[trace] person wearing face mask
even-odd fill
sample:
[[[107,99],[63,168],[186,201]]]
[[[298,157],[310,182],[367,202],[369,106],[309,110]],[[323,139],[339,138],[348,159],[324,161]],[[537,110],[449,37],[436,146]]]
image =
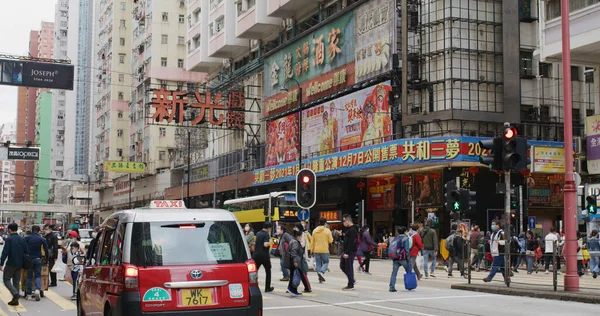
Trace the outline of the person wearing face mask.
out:
[[[493,257],[492,265],[492,269],[487,277],[482,280],[485,282],[491,282],[496,273],[500,270],[503,276],[505,276],[505,260],[504,255],[506,242],[504,232],[501,228],[500,221],[494,219],[491,226],[492,233],[490,241],[490,250]]]
[[[251,254],[254,253],[255,247],[255,235],[249,223],[247,223],[244,228],[244,231],[245,239],[247,243],[250,250]]]
[[[44,227],[44,236],[46,240],[48,247],[48,257],[47,264],[48,262],[49,271],[52,271],[56,261],[58,257],[58,239],[56,235],[53,231],[53,227],[47,223]],[[57,287],[57,274],[54,272],[50,272],[50,282],[49,287]]]

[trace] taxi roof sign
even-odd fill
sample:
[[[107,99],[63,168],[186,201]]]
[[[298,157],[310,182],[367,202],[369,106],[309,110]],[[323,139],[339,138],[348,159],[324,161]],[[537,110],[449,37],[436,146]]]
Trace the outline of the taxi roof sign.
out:
[[[152,200],[150,204],[150,208],[153,209],[159,209],[178,208],[186,208],[185,203],[181,200]]]

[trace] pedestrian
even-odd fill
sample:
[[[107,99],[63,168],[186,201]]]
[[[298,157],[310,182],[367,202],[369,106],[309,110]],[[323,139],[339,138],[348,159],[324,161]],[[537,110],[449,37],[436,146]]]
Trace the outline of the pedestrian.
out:
[[[294,229],[293,233],[295,238],[290,240],[289,244],[288,253],[289,258],[287,267],[289,268],[290,274],[287,291],[293,295],[298,296],[303,295],[298,292],[298,287],[299,283],[298,279],[302,279],[301,274],[301,268],[304,252],[300,243],[303,235],[303,232]]]
[[[395,285],[399,268],[401,266],[404,268],[406,273],[410,273],[411,269],[409,262],[409,254],[411,246],[406,227],[402,226],[397,231],[398,234],[390,244],[389,249],[389,257],[392,257],[393,267],[392,272],[390,277],[389,290],[391,292],[397,292]]]
[[[244,227],[244,234],[246,242],[250,250],[251,254],[253,254],[255,250],[255,235],[250,224],[248,223],[246,223]]]
[[[351,215],[345,214],[343,217],[343,226],[347,229],[344,233],[343,249],[342,254],[340,260],[340,267],[347,277],[348,281],[347,286],[341,289],[347,291],[354,290],[355,283],[353,266],[354,258],[356,254],[357,248],[358,231],[353,223]]]
[[[287,251],[289,246],[289,242],[294,239],[289,233],[287,233],[286,229],[282,224],[278,228],[278,235],[280,236],[279,241],[278,247],[280,255],[280,263],[283,276],[284,277],[279,280],[283,282],[289,281],[290,277],[290,271],[288,267],[289,265],[289,256],[287,255]]]
[[[585,249],[586,245],[584,241],[583,240],[583,234],[579,231],[577,231],[577,238],[578,236],[577,242],[578,246],[577,251],[577,267],[578,275],[579,277],[583,277],[585,275],[584,271],[583,262],[583,249]]]
[[[419,233],[417,232],[419,228],[417,224],[413,224],[411,228],[411,233],[409,233],[409,237],[412,239],[412,246],[410,250],[410,261],[412,268],[415,272],[419,281],[423,277],[419,269],[417,262],[417,258],[419,254],[423,249],[423,244],[422,239]]]
[[[25,258],[28,254],[27,246],[24,238],[18,234],[18,226],[15,222],[8,225],[8,228],[9,237],[5,240],[5,244],[0,259],[0,271],[3,271],[3,280],[5,285],[12,295],[12,300],[8,302],[8,305],[13,306],[19,305],[18,299],[20,298],[19,292],[21,272],[24,266],[24,262]]]
[[[25,237],[27,248],[32,264],[31,268],[27,270],[27,280],[26,285],[27,289],[25,295],[40,302],[41,281],[42,259],[42,248],[45,254],[49,254],[48,246],[45,238],[40,235],[40,227],[36,225],[32,227],[32,232],[29,236]],[[32,284],[35,278],[35,290],[33,290]]]
[[[333,239],[332,232],[325,226],[328,221],[324,218],[320,218],[318,227],[314,229],[312,237],[311,250],[316,262],[316,269],[317,275],[319,279],[319,283],[322,283],[326,281],[324,276],[327,271],[328,266],[329,262],[329,245],[333,243]]]
[[[445,240],[445,247],[449,254],[447,261],[446,259],[445,271],[449,274],[448,277],[451,277],[452,266],[456,261],[453,260],[453,255],[454,239],[456,236],[456,232],[458,228],[458,224],[452,224],[451,227],[450,232],[448,236]]]
[[[357,270],[357,272],[361,273],[364,272],[363,265],[363,260],[364,254],[361,249],[360,247],[361,241],[360,243],[360,238],[357,238],[357,245],[356,243],[357,249],[356,256],[355,256],[358,263]],[[358,231],[360,237],[361,234],[362,236],[362,229]]]
[[[306,242],[306,233],[304,230],[305,226],[299,223],[294,226],[294,232],[299,232],[301,235],[299,239],[301,248],[302,248],[302,253],[301,264],[299,268],[301,280],[304,286],[304,292],[307,293],[313,292],[312,291],[307,275],[308,271],[308,252],[302,242],[304,239]],[[296,237],[296,234],[293,235]]]
[[[423,229],[420,234],[423,244],[423,250],[422,250],[424,262],[424,272],[426,280],[430,275],[433,279],[436,277],[435,272],[436,263],[436,259],[439,249],[439,244],[438,240],[437,233],[432,227],[433,223],[432,220],[428,219],[425,224]],[[432,260],[430,273],[428,273],[428,269],[429,257]]]
[[[594,279],[596,279],[600,271],[599,267],[600,259],[599,261],[600,255],[600,240],[598,237],[598,232],[595,228],[590,234],[590,238],[588,238],[587,243],[588,251],[590,256],[589,265],[590,270]]]
[[[469,263],[472,269],[477,269],[478,272],[479,270],[480,264],[478,248],[479,248],[479,241],[483,236],[480,231],[480,227],[478,225],[474,225],[471,231],[469,238],[469,245],[471,250],[470,261]]]
[[[72,300],[77,300],[77,282],[79,273],[82,268],[82,264],[72,264],[71,270],[72,286],[73,293],[71,299]],[[80,251],[80,247],[78,242],[72,242],[70,245],[69,253],[68,257],[71,262],[73,261],[73,258],[78,257],[83,255],[84,254]]]
[[[53,231],[53,227],[47,223],[44,227],[45,237],[48,247],[47,260],[50,273],[50,282],[49,287],[57,287],[57,276],[56,272],[52,272],[55,264],[58,257],[58,239],[56,235]]]
[[[504,232],[501,227],[500,220],[493,220],[492,222],[491,229],[493,232],[490,237],[490,251],[493,258],[491,271],[487,277],[482,280],[485,282],[491,282],[491,281],[499,269],[505,278],[505,261],[504,257],[505,249],[506,242]]]
[[[512,242],[511,245],[511,250],[512,256],[515,256],[510,260],[512,260],[512,264],[513,270],[515,273],[519,273],[518,269],[521,264],[522,260],[522,257],[525,255],[526,249],[525,233],[521,232],[518,237],[518,239],[515,235],[513,238],[515,243],[515,252],[512,251]]]
[[[453,276],[452,274],[454,262],[456,262],[460,273],[461,277],[467,278],[464,269],[465,245],[465,241],[463,237],[463,233],[462,229],[457,229],[453,238],[451,239],[452,245],[450,248],[449,253],[448,277],[450,278]]]
[[[531,274],[534,272],[533,271],[534,266],[537,274],[537,264],[535,255],[535,251],[539,246],[537,241],[534,237],[534,235],[531,231],[527,231],[525,239],[526,239],[525,248],[525,255],[527,266],[527,274]]]
[[[556,254],[559,255],[558,249],[559,245],[558,244],[558,237],[556,233],[556,230],[553,226],[550,231],[545,237],[545,259],[544,257],[545,263],[545,273],[548,274],[549,272],[549,265],[555,261],[553,259],[555,254],[554,249],[557,248]],[[554,268],[559,275],[560,265],[560,258],[557,256],[556,265],[555,267],[553,263]]]
[[[257,265],[257,271],[262,266],[264,267],[266,276],[265,283],[265,292],[271,292],[275,289],[271,285],[271,268],[272,268],[269,251],[270,247],[270,237],[272,226],[271,222],[265,222],[261,231],[256,234],[255,249],[253,254],[253,258]]]
[[[307,224],[305,221],[301,221],[301,223],[296,225],[303,233],[302,239],[301,242],[302,247],[305,249],[305,254],[304,256],[307,262],[310,256],[309,251],[311,247],[312,241],[312,237],[310,233],[307,229]]]
[[[369,272],[371,255],[373,250],[377,249],[378,244],[374,243],[369,232],[369,227],[366,225],[364,225],[361,230],[362,232],[360,236],[360,245],[359,250],[363,253],[364,259],[361,265],[360,265],[364,272],[366,274],[370,275],[371,273]]]

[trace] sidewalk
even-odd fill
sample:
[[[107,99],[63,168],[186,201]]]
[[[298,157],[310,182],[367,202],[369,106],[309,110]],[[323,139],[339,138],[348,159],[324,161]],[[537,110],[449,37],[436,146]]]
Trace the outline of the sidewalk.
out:
[[[542,289],[532,286],[511,284],[511,287],[500,286],[496,284],[455,284],[450,287],[453,289],[487,293],[514,296],[522,296],[546,299],[594,304],[600,304],[600,292],[591,290],[582,290],[578,292],[565,292],[563,288],[559,287],[557,291]]]

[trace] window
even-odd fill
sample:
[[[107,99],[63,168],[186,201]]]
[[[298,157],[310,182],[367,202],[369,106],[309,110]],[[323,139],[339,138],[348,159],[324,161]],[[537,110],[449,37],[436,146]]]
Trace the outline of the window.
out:
[[[586,67],[585,66],[584,72],[584,76],[585,82],[592,83],[594,82],[594,68]]]
[[[161,88],[166,89],[167,87],[167,81],[165,80],[161,80],[161,84],[160,82]]]
[[[120,27],[126,27],[126,23],[124,19],[121,19],[120,22]]]
[[[63,161],[57,160],[56,163],[57,168],[58,167],[62,167],[63,165]]]
[[[248,259],[245,242],[240,233],[238,224],[234,221],[205,221],[200,224],[196,224],[194,229],[179,229],[180,225],[189,224],[184,222],[134,223],[132,229],[132,241],[130,258],[131,264],[141,266],[151,266],[201,264],[232,264],[243,263]],[[157,249],[161,249],[162,253],[157,253]]]
[[[215,35],[214,27],[213,23],[210,23],[209,26],[209,33],[211,36]]]
[[[526,22],[531,21],[532,17],[531,10],[531,0],[520,0],[519,3],[519,12],[520,20]]]
[[[159,130],[159,137],[165,137],[166,135],[166,128],[164,127],[160,127]]]
[[[118,111],[118,118],[121,119],[123,118],[123,112],[122,111]]]
[[[571,81],[579,81],[581,80],[580,75],[579,67],[577,66],[571,66]]]
[[[120,46],[125,46],[125,38],[120,38],[119,40]]]
[[[179,18],[179,23],[181,24],[185,23],[185,15],[181,15],[180,13]]]
[[[549,63],[539,63],[539,75],[545,78],[547,78],[551,77],[551,72],[552,74],[551,67],[552,65]]]
[[[121,148],[117,148],[117,155],[118,157],[122,157],[123,153],[122,149]]]
[[[120,3],[121,9],[122,10],[126,10],[126,2],[122,2]]]
[[[166,151],[159,151],[159,160],[164,161],[166,158]]]
[[[533,60],[533,52],[531,51],[521,51],[520,54],[520,73],[521,77],[528,78],[534,77],[533,76],[533,70],[532,66]]]
[[[117,132],[117,137],[123,137],[123,129],[118,129]]]
[[[163,67],[167,67],[167,58],[161,58],[161,66]]]
[[[120,222],[116,232],[116,235],[117,241],[114,245],[112,252],[112,264],[113,266],[117,266],[121,264],[122,262],[122,256],[124,237],[126,229],[125,224]]]
[[[200,45],[200,36],[202,35],[199,35],[193,38],[193,49],[195,49],[199,47]],[[212,27],[212,24],[211,25]]]
[[[224,16],[219,16],[215,21],[215,31],[216,33],[220,32],[223,28],[224,24]]]
[[[119,82],[123,82],[124,80],[124,74],[119,74],[118,79]]]
[[[192,25],[192,20],[191,15],[188,15],[188,27],[191,27]]]
[[[161,44],[168,44],[168,35],[164,34],[161,37]]]
[[[163,12],[162,15],[162,21],[164,22],[168,22],[168,14],[167,12]]]
[[[119,54],[119,62],[120,64],[124,64],[125,63],[125,59],[126,55],[124,54]]]
[[[119,91],[118,94],[118,100],[124,100],[124,93],[121,91]]]
[[[184,45],[185,43],[185,37],[183,36],[179,36],[178,39],[178,45]]]
[[[178,59],[178,68],[184,68],[184,60],[182,59]]]
[[[111,251],[113,242],[114,234],[114,229],[105,229],[100,238],[99,251],[99,255],[100,261],[97,263],[100,265],[110,265],[111,261]],[[112,219],[110,220],[116,221],[116,219]]]

